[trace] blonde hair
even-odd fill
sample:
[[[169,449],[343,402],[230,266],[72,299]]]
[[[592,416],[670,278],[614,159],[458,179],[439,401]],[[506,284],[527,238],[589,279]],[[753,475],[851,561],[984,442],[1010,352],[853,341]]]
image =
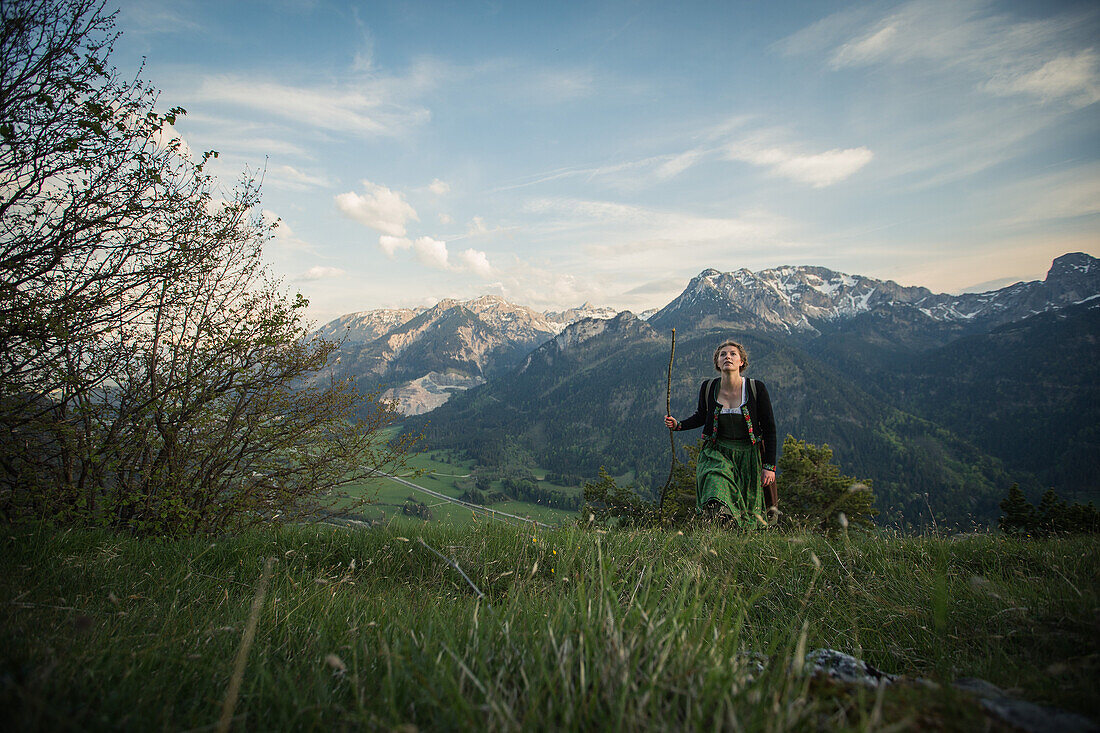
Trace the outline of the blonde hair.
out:
[[[716,371],[722,371],[718,365],[718,359],[719,353],[725,346],[734,346],[738,351],[742,362],[740,368],[739,373],[743,373],[749,366],[747,351],[743,345],[733,340],[727,339],[717,346],[713,354],[713,361]]]

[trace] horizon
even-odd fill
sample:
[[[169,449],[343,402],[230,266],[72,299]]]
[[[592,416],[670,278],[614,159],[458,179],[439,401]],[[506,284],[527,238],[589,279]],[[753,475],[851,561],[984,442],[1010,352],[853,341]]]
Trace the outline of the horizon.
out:
[[[637,313],[670,301],[701,270],[769,269],[794,262],[957,295],[1042,278],[1054,257],[1069,251],[1100,255],[1100,59],[1100,8],[1085,0],[1038,5],[989,0],[943,0],[689,3],[675,8],[650,2],[476,5],[413,0],[368,7],[348,0],[280,0],[276,3],[121,0],[113,63],[124,77],[136,71],[161,91],[160,106],[187,108],[174,129],[190,151],[219,150],[211,169],[227,189],[246,170],[262,175],[264,216],[283,222],[266,249],[270,270],[311,300],[309,318],[322,323],[343,314],[493,294],[543,310],[566,310],[586,301]]]
[[[553,312],[562,312],[581,308],[588,306],[594,309],[613,308],[617,315],[626,312],[639,316],[647,312],[654,313],[658,312],[680,297],[694,279],[709,271],[715,271],[726,275],[736,271],[723,272],[714,268],[705,268],[686,282],[684,288],[671,299],[665,303],[641,310],[636,311],[629,308],[620,308],[591,301],[587,301],[564,308],[548,308],[539,310],[517,300],[511,300],[495,293],[483,293],[466,298],[441,298],[432,303],[418,306],[384,306],[341,313],[323,322],[312,323],[312,330],[318,330],[346,317],[381,311],[410,310],[429,310],[447,301],[452,301],[458,304],[465,304],[485,298],[499,298],[511,305],[526,308],[542,315]],[[966,293],[979,294],[991,293],[1025,283],[1045,280],[1054,261],[1063,257],[1082,254],[1089,257],[1095,257],[1087,253],[1077,252],[1066,252],[1054,258],[1041,277],[1030,280],[1014,280],[987,290],[974,290],[949,293],[930,291],[931,295],[947,295],[958,296]],[[750,272],[757,275],[762,272],[787,268],[820,267],[812,264],[794,265],[785,264]],[[860,273],[829,270],[837,275],[846,276],[867,277]],[[897,283],[888,279],[883,281]],[[921,286],[902,286],[906,287],[923,287]]]

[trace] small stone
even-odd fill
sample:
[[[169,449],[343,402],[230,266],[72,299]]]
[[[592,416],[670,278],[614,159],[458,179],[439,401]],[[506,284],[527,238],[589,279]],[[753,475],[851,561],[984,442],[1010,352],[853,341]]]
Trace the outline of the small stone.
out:
[[[805,662],[811,674],[825,674],[831,679],[842,683],[857,684],[869,687],[876,687],[880,684],[889,684],[895,682],[899,677],[878,670],[864,661],[847,654],[831,649],[818,649],[806,654]]]
[[[1006,697],[1005,692],[998,687],[987,681],[977,678],[961,678],[952,683],[955,688],[971,693],[979,697],[989,699],[997,699]]]

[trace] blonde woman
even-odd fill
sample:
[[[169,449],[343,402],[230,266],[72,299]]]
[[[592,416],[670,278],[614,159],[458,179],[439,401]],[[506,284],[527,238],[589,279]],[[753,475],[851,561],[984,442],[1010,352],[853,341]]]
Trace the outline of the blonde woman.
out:
[[[673,430],[687,430],[702,426],[704,443],[697,460],[697,512],[717,518],[747,529],[767,526],[766,517],[776,504],[776,428],[769,394],[763,382],[742,376],[748,365],[747,352],[741,344],[727,339],[714,350],[713,365],[722,376],[704,381],[700,387],[697,412],[682,421],[665,415],[665,426]]]

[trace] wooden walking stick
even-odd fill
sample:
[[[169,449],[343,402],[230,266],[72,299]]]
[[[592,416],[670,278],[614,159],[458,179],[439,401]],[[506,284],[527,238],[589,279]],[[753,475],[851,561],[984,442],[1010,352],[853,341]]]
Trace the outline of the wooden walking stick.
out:
[[[673,429],[669,427],[670,451],[670,468],[667,480],[661,492],[659,503],[658,516],[663,517],[663,506],[668,489],[671,483],[676,460],[675,453],[675,447],[673,435]],[[667,375],[666,402],[666,415],[671,415],[671,386],[672,370],[675,351],[675,347],[676,333],[674,327],[671,333],[671,350]]]

